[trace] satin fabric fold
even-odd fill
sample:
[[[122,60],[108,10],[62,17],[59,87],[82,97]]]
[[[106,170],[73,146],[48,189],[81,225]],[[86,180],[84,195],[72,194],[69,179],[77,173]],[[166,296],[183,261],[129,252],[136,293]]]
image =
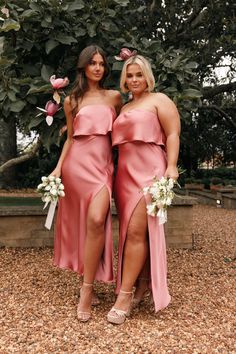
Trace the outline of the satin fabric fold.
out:
[[[117,292],[118,294],[121,284],[123,255],[128,226],[132,214],[138,203],[144,196],[142,192],[143,188],[149,186],[153,181],[154,176],[160,178],[164,175],[166,168],[166,154],[164,150],[164,146],[166,139],[162,130],[157,116],[151,111],[135,109],[131,111],[122,113],[117,118],[113,125],[112,138],[113,145],[118,145],[119,151],[119,156],[117,172],[114,191],[120,226],[118,257]],[[152,292],[156,311],[163,309],[169,304],[170,300],[167,283],[166,245],[163,225],[159,225],[158,218],[147,215],[148,223],[148,230],[150,253],[150,285]],[[148,194],[145,198],[147,204],[150,200]]]
[[[114,169],[112,156],[110,131],[115,115],[114,110],[110,106],[99,104],[95,105],[84,106],[77,114],[73,122],[74,128],[74,140],[64,160],[62,167],[62,182],[65,188],[65,197],[60,199],[58,208],[56,226],[54,249],[54,265],[75,271],[80,275],[83,275],[84,269],[84,248],[86,236],[86,231],[87,213],[89,205],[97,193],[105,186],[109,192],[110,198],[110,208],[105,225],[105,244],[103,252],[96,275],[95,279],[100,281],[109,282],[114,280],[113,267],[113,247],[112,232],[111,201],[113,174]]]

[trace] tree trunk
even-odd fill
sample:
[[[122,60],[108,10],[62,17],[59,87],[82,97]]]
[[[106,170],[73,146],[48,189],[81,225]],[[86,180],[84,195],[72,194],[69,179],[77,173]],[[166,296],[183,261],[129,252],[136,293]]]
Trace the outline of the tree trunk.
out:
[[[6,123],[1,116],[0,117],[0,138],[1,136],[0,143],[0,165],[1,165],[5,162],[14,157],[16,157],[17,153],[16,129],[15,119],[13,118],[9,119]],[[0,179],[0,188],[8,188],[14,185],[15,181],[15,167],[11,167],[1,174]]]

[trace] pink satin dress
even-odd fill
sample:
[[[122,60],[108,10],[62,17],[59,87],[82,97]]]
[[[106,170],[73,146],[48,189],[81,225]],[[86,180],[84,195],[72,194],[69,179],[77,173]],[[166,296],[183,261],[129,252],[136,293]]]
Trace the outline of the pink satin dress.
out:
[[[154,175],[160,178],[164,175],[166,168],[166,154],[164,149],[166,138],[156,114],[150,111],[139,109],[133,109],[130,111],[121,113],[114,122],[112,133],[112,145],[118,145],[119,155],[117,173],[115,181],[115,199],[119,217],[120,227],[118,259],[117,291],[118,293],[121,285],[122,269],[122,262],[125,242],[130,219],[138,203],[144,196],[141,189],[152,184]],[[163,225],[159,225],[158,217],[147,216],[148,222],[148,232],[150,252],[150,283],[156,311],[163,309],[169,304],[170,300],[167,283],[166,245]],[[146,203],[150,203],[150,196],[145,196]]]
[[[84,269],[84,250],[86,235],[86,230],[87,214],[90,203],[99,191],[105,186],[109,193],[111,203],[111,198],[114,168],[113,163],[111,143],[111,135],[112,125],[116,115],[114,108],[104,104],[95,104],[82,107],[74,119],[73,126],[73,142],[64,160],[62,167],[62,179],[65,189],[65,197],[60,198],[58,209],[54,247],[54,264],[62,268],[70,269],[79,273],[79,275],[83,275]],[[114,280],[113,269],[113,249],[111,208],[110,208],[105,225],[105,245],[95,279],[100,281],[109,282]]]

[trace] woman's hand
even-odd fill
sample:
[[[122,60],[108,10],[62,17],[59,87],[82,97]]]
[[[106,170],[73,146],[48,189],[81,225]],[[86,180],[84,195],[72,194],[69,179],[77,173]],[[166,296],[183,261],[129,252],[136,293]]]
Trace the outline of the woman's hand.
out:
[[[165,171],[164,177],[172,178],[174,181],[178,181],[177,180],[179,176],[178,170],[177,166],[167,166],[166,173]]]
[[[55,176],[57,178],[61,176],[61,169],[57,167],[51,172],[50,176]]]

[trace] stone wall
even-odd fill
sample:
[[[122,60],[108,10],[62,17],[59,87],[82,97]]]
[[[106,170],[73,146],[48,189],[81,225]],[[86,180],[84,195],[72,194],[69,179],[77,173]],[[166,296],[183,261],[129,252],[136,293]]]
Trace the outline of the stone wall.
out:
[[[49,231],[44,227],[47,211],[42,210],[42,206],[19,206],[15,207],[9,206],[0,206],[0,246],[13,247],[36,247],[53,246],[53,241],[54,227]],[[193,244],[192,228],[193,206],[197,202],[194,198],[187,196],[181,196],[174,199],[173,205],[168,208],[168,221],[165,225],[165,229],[167,244],[167,246],[177,248],[191,248]],[[115,246],[116,247],[118,240],[118,234],[119,226],[114,203],[113,204],[112,208],[113,220],[113,235]]]
[[[229,209],[236,209],[236,188],[232,187],[228,188],[222,188],[214,192],[207,190],[200,191],[200,190],[190,190],[183,189],[180,191],[182,195],[188,195],[198,199],[197,200],[199,204],[203,204],[226,208]]]
[[[222,197],[222,206],[227,209],[236,209],[236,193],[232,193],[234,194],[222,194],[221,199]]]
[[[187,195],[192,197],[197,198],[198,203],[201,204],[216,206],[217,204],[217,200],[219,199],[216,193],[214,193],[209,190],[199,191],[201,190],[184,190],[186,191],[182,191]]]
[[[49,232],[44,226],[45,221],[47,212],[44,209],[43,211],[41,206],[18,206],[16,207],[9,206],[5,207],[0,207],[0,246],[13,247],[34,247],[53,246],[53,227]]]

